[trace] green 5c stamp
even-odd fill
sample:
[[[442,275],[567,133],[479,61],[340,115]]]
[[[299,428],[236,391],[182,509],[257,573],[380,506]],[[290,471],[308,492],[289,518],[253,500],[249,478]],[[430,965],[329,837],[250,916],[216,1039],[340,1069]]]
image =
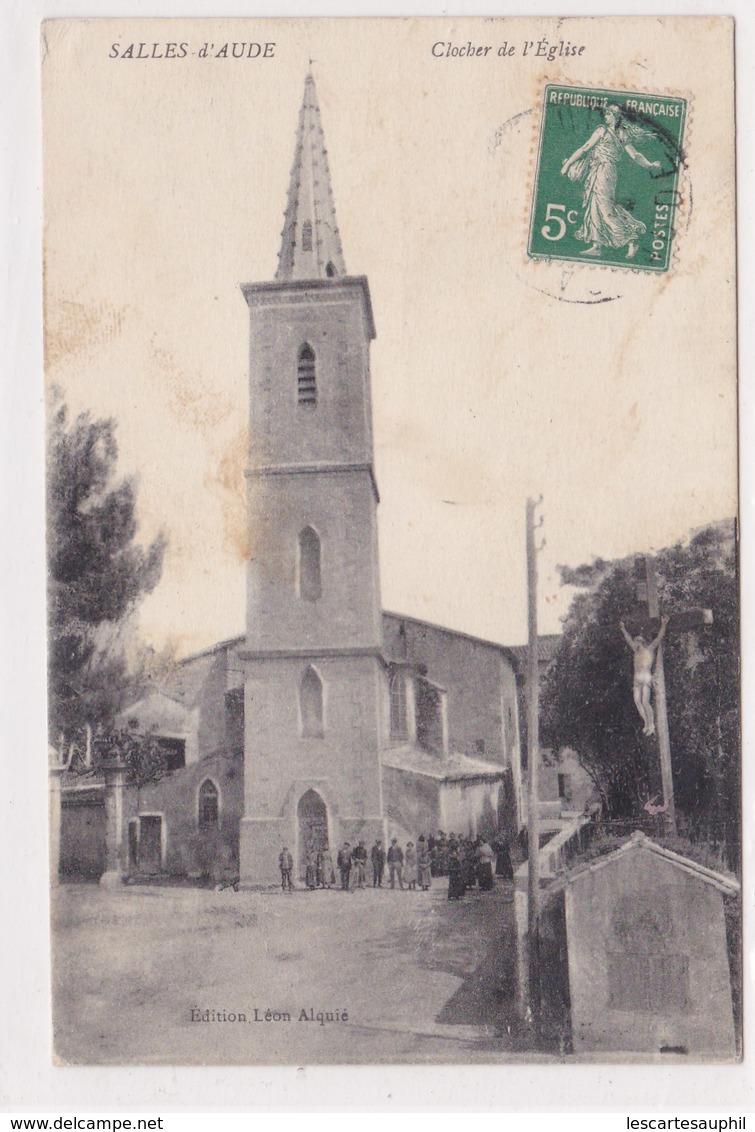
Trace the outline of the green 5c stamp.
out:
[[[608,264],[661,272],[669,269],[675,219],[680,201],[679,180],[684,158],[682,146],[688,102],[682,97],[548,84],[545,91],[528,247],[531,257]]]

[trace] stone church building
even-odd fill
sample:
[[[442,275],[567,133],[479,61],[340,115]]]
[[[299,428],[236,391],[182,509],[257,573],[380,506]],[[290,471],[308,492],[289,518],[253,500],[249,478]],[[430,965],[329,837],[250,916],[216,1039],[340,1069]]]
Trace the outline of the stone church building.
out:
[[[251,551],[248,569],[246,633],[181,662],[164,685],[125,711],[121,718],[159,737],[172,770],[161,781],[125,789],[123,867],[132,872],[238,873],[244,886],[266,886],[279,880],[277,864],[282,845],[290,847],[299,874],[307,849],[399,836],[403,841],[436,831],[515,835],[523,820],[517,690],[520,665],[508,648],[381,609],[377,520],[379,496],[374,470],[369,343],[376,335],[367,277],[347,273],[335,216],[326,151],[313,79],[306,77],[277,270],[274,281],[242,285],[250,319],[249,454],[246,474]],[[73,820],[73,792],[67,792],[62,820]]]

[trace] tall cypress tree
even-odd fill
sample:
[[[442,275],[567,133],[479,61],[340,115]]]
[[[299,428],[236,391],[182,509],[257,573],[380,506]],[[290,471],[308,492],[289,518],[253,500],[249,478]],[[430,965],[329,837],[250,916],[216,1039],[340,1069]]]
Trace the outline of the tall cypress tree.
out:
[[[49,717],[51,737],[56,744],[60,735],[69,738],[83,727],[111,723],[130,687],[130,675],[124,647],[124,632],[141,599],[155,588],[161,575],[165,544],[162,533],[147,547],[136,542],[135,487],[133,480],[116,478],[117,448],[114,420],[96,420],[84,412],[70,422],[66,406],[58,400],[51,413],[49,430],[47,496],[48,516]]]

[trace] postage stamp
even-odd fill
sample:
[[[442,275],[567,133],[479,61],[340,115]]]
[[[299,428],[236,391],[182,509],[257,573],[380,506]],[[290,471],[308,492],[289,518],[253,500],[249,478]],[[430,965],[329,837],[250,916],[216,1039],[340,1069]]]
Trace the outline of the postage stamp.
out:
[[[688,104],[684,97],[549,84],[545,89],[528,246],[530,257],[627,266],[636,269],[663,272],[669,269],[675,232],[675,220],[680,201],[680,173],[685,161],[683,143]]]

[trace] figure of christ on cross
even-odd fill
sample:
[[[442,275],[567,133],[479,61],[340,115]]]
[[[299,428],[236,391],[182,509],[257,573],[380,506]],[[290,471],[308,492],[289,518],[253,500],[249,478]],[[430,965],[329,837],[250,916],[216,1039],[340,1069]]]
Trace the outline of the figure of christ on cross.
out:
[[[659,634],[648,644],[642,634],[632,638],[622,621],[620,625],[621,631],[627,643],[633,652],[634,671],[633,694],[635,704],[644,724],[643,733],[649,736],[655,734],[655,719],[651,700],[652,682],[652,670],[658,648],[663,640],[669,620],[668,615],[661,618],[661,626]]]
[[[676,824],[663,653],[663,641],[667,630],[684,632],[710,625],[713,619],[710,609],[694,608],[676,612],[671,616],[660,617],[658,590],[653,556],[647,555],[635,559],[638,604],[645,607],[643,620],[655,622],[660,618],[660,628],[655,638],[648,643],[643,635],[631,636],[622,621],[620,625],[622,632],[633,653],[634,667],[633,695],[635,704],[644,724],[643,733],[648,736],[655,734],[657,717],[657,737],[662,789],[662,805],[654,808],[656,813],[665,813],[667,833],[676,834]],[[655,716],[651,702],[653,688],[655,692]],[[648,803],[654,807],[655,798]]]

